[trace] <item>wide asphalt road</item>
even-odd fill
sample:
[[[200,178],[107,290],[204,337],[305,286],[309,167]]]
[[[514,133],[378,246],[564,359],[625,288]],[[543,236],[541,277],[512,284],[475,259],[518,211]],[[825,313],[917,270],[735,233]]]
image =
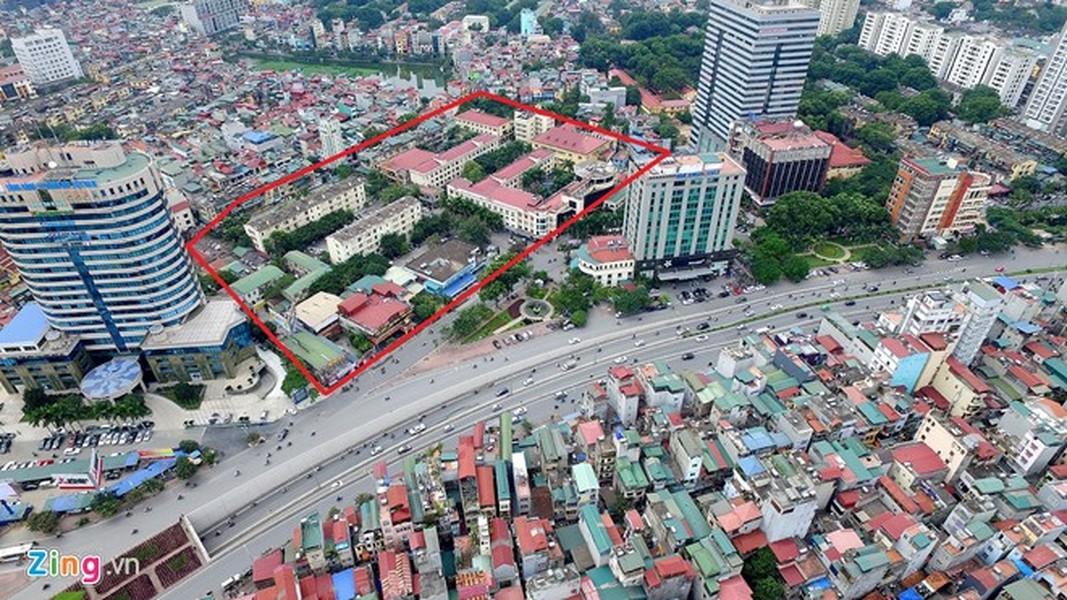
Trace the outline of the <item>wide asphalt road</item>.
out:
[[[584,383],[603,376],[605,368],[621,355],[645,361],[663,358],[677,367],[708,364],[723,346],[734,343],[739,334],[734,329],[743,309],[733,297],[683,307],[676,300],[672,309],[619,320],[598,312],[583,331],[558,332],[508,347],[494,354],[491,362],[475,361],[411,377],[395,376],[399,366],[387,365],[387,373],[366,373],[355,383],[363,389],[339,393],[294,416],[289,439],[294,444],[278,452],[273,443],[226,458],[223,464],[196,475],[197,488],[175,487],[152,499],[153,512],[138,512],[68,533],[61,539],[40,540],[42,544],[68,554],[100,553],[106,560],[175,522],[179,515],[187,512],[215,560],[163,596],[188,600],[215,588],[230,575],[246,570],[256,555],[288,538],[300,516],[318,508],[324,515],[340,495],[348,504],[359,491],[371,491],[367,475],[371,462],[364,444],[373,441],[386,447],[380,458],[397,461],[396,447],[405,439],[404,429],[424,417],[429,430],[413,441],[415,451],[456,435],[443,432],[445,423],[453,423],[457,433],[476,421],[492,417],[491,405],[500,401],[505,409],[525,404],[534,423],[576,410],[573,404],[557,406],[551,395],[565,389],[575,399]],[[972,257],[957,263],[933,260],[906,274],[900,269],[848,272],[775,286],[749,296],[748,306],[757,312],[753,328],[769,323],[779,328],[800,325],[793,314],[802,308],[817,320],[819,305],[830,303],[846,314],[872,314],[898,304],[910,293],[889,295],[889,291],[941,285],[944,279],[991,275],[999,265],[1013,271],[1045,269],[1065,264],[1058,248],[1020,249],[1012,256]],[[676,326],[693,327],[703,319],[722,329],[709,331],[709,340],[701,342],[675,335]],[[33,599],[45,596],[39,580],[11,597]],[[580,357],[577,368],[563,373],[555,365],[573,353]],[[879,285],[876,297],[864,299],[863,285]],[[680,362],[682,352],[697,352],[696,361]],[[839,304],[849,297],[861,297],[849,309]],[[508,386],[510,395],[496,399],[495,390]],[[413,355],[425,352],[420,340],[414,340]],[[583,342],[571,346],[566,341],[577,334]],[[264,464],[267,451],[272,452],[272,465]],[[704,285],[717,292],[718,281]],[[54,590],[67,583],[52,580]],[[635,347],[635,339],[645,340],[643,347]],[[666,286],[662,291],[673,295],[676,290]],[[534,381],[529,387],[522,384],[530,376]],[[832,289],[842,295],[831,301]],[[344,484],[330,489],[339,478]]]

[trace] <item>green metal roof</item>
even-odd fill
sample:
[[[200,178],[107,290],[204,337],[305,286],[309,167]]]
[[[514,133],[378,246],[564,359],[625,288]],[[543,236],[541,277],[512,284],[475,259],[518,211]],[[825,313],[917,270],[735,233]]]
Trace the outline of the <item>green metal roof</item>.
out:
[[[230,284],[230,287],[238,294],[245,295],[277,281],[283,278],[286,274],[279,268],[271,264],[267,264],[246,276]]]
[[[300,359],[314,369],[323,369],[333,365],[346,354],[344,349],[330,341],[306,331],[300,331],[283,339],[283,343]]]
[[[582,462],[572,466],[572,475],[579,492],[598,489],[599,487],[599,482],[592,466],[587,462]]]
[[[585,526],[590,536],[597,551],[601,555],[606,555],[611,552],[613,545],[605,527],[601,519],[601,516],[594,505],[587,504],[579,510],[579,519]]]

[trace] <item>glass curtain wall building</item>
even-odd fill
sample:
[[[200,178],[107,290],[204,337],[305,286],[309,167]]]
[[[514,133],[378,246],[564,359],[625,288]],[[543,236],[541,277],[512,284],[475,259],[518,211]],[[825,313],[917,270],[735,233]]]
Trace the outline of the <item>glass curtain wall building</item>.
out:
[[[181,237],[172,220],[163,192],[163,182],[153,159],[140,152],[126,153],[117,142],[82,142],[57,147],[25,146],[9,150],[6,156],[12,174],[0,178],[0,238],[52,328],[82,340],[88,350],[126,352],[138,350],[153,326],[169,327],[180,324],[203,303],[203,294]]]

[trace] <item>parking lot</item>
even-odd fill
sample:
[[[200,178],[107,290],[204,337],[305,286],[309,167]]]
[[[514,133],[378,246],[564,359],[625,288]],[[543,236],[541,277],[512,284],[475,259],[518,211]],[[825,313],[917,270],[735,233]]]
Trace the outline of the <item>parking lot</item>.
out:
[[[90,426],[83,431],[69,432],[61,430],[54,434],[41,440],[38,446],[39,451],[52,452],[54,457],[62,450],[63,455],[70,456],[80,454],[83,449],[101,446],[116,446],[136,444],[150,441],[153,434],[154,423],[150,421],[143,421],[138,423],[127,423],[120,426]]]

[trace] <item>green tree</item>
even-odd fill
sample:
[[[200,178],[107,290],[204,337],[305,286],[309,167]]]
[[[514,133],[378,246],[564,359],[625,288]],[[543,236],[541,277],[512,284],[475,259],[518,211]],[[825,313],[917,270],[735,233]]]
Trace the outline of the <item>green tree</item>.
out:
[[[618,288],[614,290],[612,295],[613,303],[616,311],[628,316],[641,312],[651,304],[651,300],[649,296],[648,288],[644,286],[637,286],[631,290],[627,290],[623,288]]]
[[[380,240],[379,249],[380,254],[385,257],[390,259],[405,255],[409,250],[408,243],[405,235],[398,233],[389,233],[382,236]]]
[[[753,600],[780,600],[786,596],[784,583],[777,578],[771,577],[766,577],[757,580],[752,584],[751,588],[753,592]]]
[[[484,304],[479,303],[461,311],[453,322],[451,328],[453,336],[461,340],[470,336],[476,332],[487,320],[493,316],[493,312],[489,307]]]
[[[986,123],[1008,113],[1007,109],[1002,104],[998,93],[993,88],[983,85],[979,85],[964,91],[956,108],[957,116],[962,120],[968,123]]]
[[[197,468],[188,457],[183,456],[178,458],[175,464],[175,474],[179,479],[186,480],[190,479],[196,473]]]
[[[957,4],[953,2],[943,1],[941,2],[936,2],[931,6],[927,7],[928,12],[938,20],[945,20],[949,15],[957,6]]]
[[[810,270],[808,262],[802,257],[795,255],[791,255],[781,262],[782,275],[792,282],[799,282],[805,279],[808,275]]]
[[[420,322],[427,320],[431,317],[443,307],[442,301],[438,298],[427,292],[423,291],[412,298],[413,314],[416,320]]]
[[[487,174],[484,168],[476,162],[471,161],[465,164],[461,172],[461,176],[467,179],[473,183],[479,182],[486,178]]]
[[[181,440],[178,445],[179,450],[187,454],[189,454],[201,448],[198,442],[194,440],[190,440]]]
[[[60,520],[60,514],[53,511],[44,510],[39,512],[33,512],[26,521],[27,526],[29,530],[49,534],[55,532],[58,528]]]
[[[489,227],[480,219],[476,217],[468,217],[459,222],[457,229],[457,236],[461,239],[477,246],[484,246],[490,243],[491,239]]]
[[[750,267],[753,278],[759,283],[765,285],[770,285],[777,282],[782,277],[782,270],[778,262],[775,258],[767,256],[757,256],[752,259]]]

